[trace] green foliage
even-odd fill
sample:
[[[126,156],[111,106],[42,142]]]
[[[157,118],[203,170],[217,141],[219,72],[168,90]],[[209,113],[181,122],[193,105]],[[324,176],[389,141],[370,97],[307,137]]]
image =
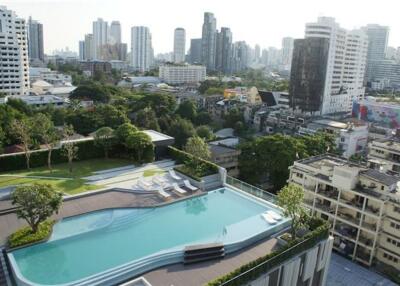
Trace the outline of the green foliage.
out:
[[[209,160],[211,157],[211,153],[206,142],[201,138],[197,136],[194,136],[189,138],[184,148],[185,151],[190,154],[194,156],[205,160]]]
[[[206,96],[207,95],[223,95],[224,93],[224,89],[226,88],[220,87],[211,87],[209,88],[205,91]]]
[[[45,184],[32,184],[34,185],[20,186],[12,193],[12,204],[17,207],[16,213],[18,218],[24,219],[31,228],[33,233],[37,232],[39,224],[49,218],[53,213],[57,213],[62,203],[62,194],[55,191],[51,185]]]
[[[109,151],[113,145],[114,143],[114,131],[112,128],[108,127],[102,127],[95,132],[94,137],[94,143],[104,149],[105,158],[108,159],[108,155]]]
[[[153,110],[157,114],[170,114],[175,111],[176,106],[176,102],[175,98],[170,95],[163,94],[149,93],[143,93],[145,94],[132,96],[129,99],[129,107],[132,112],[136,112],[145,108],[148,107]]]
[[[212,122],[212,118],[211,117],[207,111],[199,111],[197,114],[196,118],[194,120],[194,124],[198,126],[201,125],[207,125],[211,123]]]
[[[277,204],[283,209],[283,213],[285,217],[289,217],[291,220],[291,235],[292,239],[295,239],[297,231],[303,226],[302,221],[303,223],[302,219],[304,212],[302,205],[304,194],[302,188],[298,186],[293,184],[289,184],[283,188],[278,192],[277,200]]]
[[[187,119],[193,122],[195,119],[197,115],[197,108],[195,104],[192,100],[186,100],[179,105],[175,113],[181,117],[185,119]]]
[[[303,140],[304,144],[306,147],[306,151],[308,156],[314,156],[322,154],[329,152],[330,153],[337,153],[335,139],[334,135],[326,133],[327,132],[319,132],[312,136],[305,136],[300,138],[298,138]]]
[[[19,230],[14,233],[9,237],[8,242],[9,247],[13,248],[22,246],[42,241],[50,237],[52,230],[52,228],[55,222],[54,220],[47,220],[39,224],[37,231],[34,233],[30,227],[25,227]]]
[[[20,99],[14,98],[9,98],[7,102],[7,105],[20,112],[26,115],[32,115],[33,111],[31,107],[26,104],[25,102]]]
[[[129,135],[125,140],[126,145],[128,149],[133,151],[135,155],[135,160],[140,163],[145,163],[152,162],[154,159],[154,146],[151,139],[146,133],[139,131],[129,134]]]
[[[120,143],[126,146],[126,138],[135,133],[138,132],[138,129],[133,125],[129,123],[125,123],[121,125],[115,130],[115,135],[119,143]]]
[[[246,264],[227,274],[208,283],[207,286],[218,286],[230,281],[227,285],[232,286],[236,286],[247,285],[248,283],[257,279],[262,275],[269,272],[271,270],[304,251],[314,247],[321,241],[328,238],[329,234],[329,224],[321,219],[315,219],[314,224],[316,228],[310,228],[311,231],[301,238],[297,238],[291,241],[277,250]]]
[[[167,133],[171,136],[175,138],[175,144],[178,148],[182,148],[186,143],[188,138],[192,137],[195,133],[195,130],[192,123],[189,120],[178,117],[176,120],[172,121],[172,122]]]
[[[22,146],[25,155],[26,161],[26,166],[28,170],[30,167],[30,150],[33,144],[35,143],[33,139],[34,127],[32,120],[27,118],[25,118],[21,120],[15,120],[11,123],[10,128],[11,126],[13,134],[18,141]]]
[[[111,96],[114,92],[111,87],[97,83],[92,82],[90,83],[80,85],[71,93],[70,98],[71,99],[86,100],[90,100],[96,102],[104,103],[108,103],[110,101],[111,97]]]
[[[201,125],[196,128],[196,132],[197,136],[198,136],[203,139],[203,140],[208,141],[214,138],[214,135],[211,129],[211,128],[206,125]]]
[[[227,128],[234,128],[235,130],[235,125],[237,128],[237,123],[240,122],[244,125],[244,119],[243,112],[240,111],[236,108],[229,110],[228,114],[225,115],[224,120],[225,118],[224,127]]]
[[[135,124],[140,127],[146,129],[150,129],[158,131],[160,131],[160,127],[157,118],[156,114],[151,108],[147,107],[143,109],[139,111],[138,111],[135,117]]]
[[[349,160],[356,163],[361,163],[363,160],[363,156],[360,154],[354,154],[350,156]]]

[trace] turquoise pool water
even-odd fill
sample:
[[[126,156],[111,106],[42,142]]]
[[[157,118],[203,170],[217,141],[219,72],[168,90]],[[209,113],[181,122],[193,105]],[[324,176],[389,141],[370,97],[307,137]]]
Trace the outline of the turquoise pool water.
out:
[[[47,285],[67,284],[139,259],[163,252],[182,250],[184,246],[202,243],[221,242],[227,244],[244,240],[278,225],[269,225],[260,215],[267,210],[277,210],[266,204],[261,203],[235,191],[226,188],[210,192],[206,195],[157,208],[145,209],[117,209],[100,211],[64,219],[55,225],[51,239],[47,242],[14,251],[9,256],[13,258],[11,263],[16,265],[17,271],[27,280],[36,284]]]

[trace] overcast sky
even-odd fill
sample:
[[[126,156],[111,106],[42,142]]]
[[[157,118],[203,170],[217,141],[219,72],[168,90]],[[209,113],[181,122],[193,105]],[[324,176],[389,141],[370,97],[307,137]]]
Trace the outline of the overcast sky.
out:
[[[44,36],[45,52],[50,53],[55,49],[59,49],[67,47],[74,51],[78,51],[78,41],[83,38],[85,33],[91,33],[92,23],[96,18],[101,17],[109,23],[113,20],[120,20],[122,27],[122,40],[130,45],[130,27],[140,25],[149,26],[153,37],[153,45],[156,53],[172,51],[173,42],[173,32],[176,27],[182,27],[186,29],[188,50],[190,38],[200,37],[204,11],[213,12],[217,20],[217,27],[225,26],[231,28],[234,41],[244,40],[252,45],[259,44],[263,48],[271,46],[281,47],[281,37],[290,36],[296,38],[303,38],[305,22],[314,22],[318,16],[330,16],[335,17],[342,27],[349,29],[357,28],[369,23],[375,23],[391,27],[389,46],[400,46],[400,35],[399,4],[398,0],[262,0],[148,0],[1,0],[0,5],[5,5],[10,9],[15,10],[18,16],[26,18],[30,16],[44,24]]]

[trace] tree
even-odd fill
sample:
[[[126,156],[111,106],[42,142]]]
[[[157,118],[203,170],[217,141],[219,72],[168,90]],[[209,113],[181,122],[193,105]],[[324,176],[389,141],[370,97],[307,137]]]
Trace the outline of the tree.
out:
[[[109,89],[104,85],[98,83],[94,83],[93,82],[89,83],[80,85],[71,93],[70,98],[70,99],[85,100],[91,100],[95,102],[98,102],[105,103],[109,102],[111,98],[111,94]]]
[[[207,125],[211,123],[212,122],[212,118],[211,117],[207,111],[202,111],[198,112],[196,117],[194,121],[194,124],[199,125]]]
[[[211,129],[207,125],[203,125],[196,128],[196,134],[201,138],[206,141],[211,140],[214,136],[214,135]]]
[[[240,112],[237,108],[233,108],[226,114],[224,120],[225,118],[224,126],[227,128],[235,128],[235,125],[238,123],[236,122],[240,122],[244,123],[244,119],[243,112]]]
[[[285,217],[289,217],[291,220],[291,238],[295,240],[297,231],[303,226],[303,222],[304,210],[302,205],[304,194],[301,187],[296,185],[290,184],[281,189],[278,194],[278,198],[277,205],[283,208],[283,213]]]
[[[307,150],[307,155],[310,156],[314,156],[322,154],[329,152],[330,153],[336,153],[337,149],[336,145],[335,138],[332,134],[329,134],[325,132],[319,132],[312,136],[306,136],[302,137],[302,141],[303,140]]]
[[[182,148],[186,143],[187,139],[195,134],[195,130],[192,123],[188,120],[179,117],[171,123],[170,128],[169,128],[167,133],[171,136],[175,138],[175,143],[178,148]]]
[[[179,105],[175,113],[185,119],[187,119],[193,122],[194,122],[195,119],[197,115],[197,108],[195,104],[192,100],[186,100]]]
[[[127,148],[132,150],[135,152],[136,156],[136,160],[140,163],[145,162],[149,162],[153,161],[154,157],[154,146],[151,139],[146,133],[139,131],[136,132],[131,134],[126,138],[126,144]]]
[[[151,108],[147,107],[143,109],[139,111],[138,111],[135,117],[135,124],[136,124],[141,127],[147,129],[151,129],[153,130],[160,131],[160,127],[158,123],[157,117],[155,113]]]
[[[31,155],[30,148],[33,143],[32,132],[33,134],[33,126],[31,121],[27,119],[22,119],[24,120],[13,120],[11,124],[11,129],[14,135],[17,139],[22,145],[24,153],[25,153],[26,163],[27,169],[30,169],[30,157]]]
[[[34,131],[39,138],[40,141],[45,145],[48,150],[48,155],[47,162],[49,170],[52,171],[51,160],[52,152],[55,147],[59,142],[61,136],[59,131],[55,128],[53,123],[48,117],[41,113],[37,113],[33,119],[34,125]]]
[[[0,125],[0,154],[3,153],[3,148],[5,144],[5,140],[6,136],[5,133],[1,127]]]
[[[19,186],[12,194],[12,204],[17,206],[16,213],[18,217],[24,219],[28,223],[31,228],[33,233],[37,232],[40,223],[44,221],[54,213],[57,213],[62,203],[62,194],[55,191],[51,185],[47,184],[34,184],[32,185]]]
[[[121,125],[115,130],[115,135],[118,142],[126,146],[126,139],[132,134],[136,133],[138,130],[135,126],[129,123],[125,123]]]
[[[110,104],[102,104],[97,106],[96,107],[94,114],[95,118],[97,118],[98,126],[99,127],[108,126],[112,128],[116,128],[122,124],[130,122],[126,115],[126,113],[122,110],[117,109],[117,108]]]
[[[108,159],[108,155],[109,151],[113,145],[114,131],[112,128],[108,127],[102,127],[95,132],[94,136],[95,144],[102,147],[104,150],[105,158]]]
[[[209,160],[211,157],[211,153],[206,142],[201,138],[197,136],[193,136],[187,140],[187,142],[184,148],[184,149],[187,153],[191,154],[196,157],[206,160]]]
[[[66,156],[68,160],[69,170],[70,173],[72,173],[72,161],[77,158],[78,149],[79,149],[75,142],[71,139],[75,132],[72,125],[65,125],[63,129],[63,135],[64,141],[62,145],[63,152],[64,156]]]

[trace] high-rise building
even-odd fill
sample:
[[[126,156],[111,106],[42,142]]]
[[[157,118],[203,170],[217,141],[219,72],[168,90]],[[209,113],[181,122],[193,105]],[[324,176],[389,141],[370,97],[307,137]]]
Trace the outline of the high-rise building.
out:
[[[216,19],[213,14],[209,12],[204,12],[204,21],[202,29],[202,63],[206,66],[207,70],[215,71],[216,47],[217,32],[216,27]]]
[[[290,70],[292,59],[293,50],[294,44],[294,39],[290,37],[286,37],[282,39],[282,63],[284,67],[286,70]]]
[[[200,38],[198,39],[191,39],[190,49],[189,56],[190,63],[200,63],[202,62],[201,58],[202,60],[201,54],[202,56],[202,39]]]
[[[363,97],[365,92],[364,83],[368,43],[368,37],[362,30],[354,30],[348,31],[342,28],[335,22],[334,18],[324,17],[320,17],[316,23],[308,23],[306,26],[305,39],[302,41],[296,41],[293,56],[290,86],[291,108],[298,109],[322,115],[338,113],[349,113],[351,110],[352,102]],[[310,70],[311,67],[321,72],[319,75]],[[315,50],[315,54],[310,52],[311,48]],[[327,41],[329,49],[326,51]],[[305,51],[299,51],[302,47]]]
[[[79,59],[80,61],[84,61],[86,59],[85,50],[85,41],[79,41]]]
[[[230,29],[225,27],[222,27],[220,32],[218,32],[217,37],[216,50],[215,69],[218,71],[225,73],[230,73],[231,71],[231,67],[232,45],[232,34]]]
[[[28,93],[29,87],[29,70],[27,30],[25,20],[17,17],[14,11],[9,10],[4,6],[0,6],[0,47],[1,51],[0,62],[0,93],[3,93],[7,95],[23,95]]]
[[[120,44],[121,42],[121,26],[119,21],[112,21],[110,26],[109,41],[107,41],[111,44]]]
[[[173,55],[173,59],[175,63],[181,63],[185,61],[186,40],[186,36],[185,29],[181,28],[176,28],[174,32],[174,40]]]
[[[232,72],[237,72],[242,70],[248,67],[249,63],[249,56],[250,48],[248,44],[244,41],[238,41],[233,44],[232,47],[231,68]]]
[[[85,37],[84,42],[85,42],[84,46],[85,50],[84,54],[85,56],[84,60],[93,60],[94,58],[94,43],[93,34],[86,34]]]
[[[142,72],[149,70],[153,63],[154,52],[153,51],[151,35],[150,31],[148,27],[140,26],[135,26],[137,27],[132,27],[131,32],[131,50],[132,64],[135,70]]]
[[[37,21],[32,19],[33,18],[29,17],[28,24],[28,50],[29,60],[32,61],[39,60],[43,62],[44,60],[43,29],[43,25]]]
[[[389,35],[389,28],[385,26],[381,26],[376,24],[370,24],[365,27],[361,28],[367,34],[368,38],[368,46],[367,63],[366,80],[369,82],[374,80],[374,68],[376,64],[380,61],[385,59],[386,54]]]
[[[256,44],[255,46],[254,53],[254,61],[257,63],[259,63],[261,59],[261,50],[260,45]]]
[[[101,55],[101,50],[102,46],[108,44],[109,33],[109,29],[107,21],[105,21],[101,18],[98,18],[97,21],[93,21],[93,55],[94,59],[99,60],[101,60],[100,53]]]

